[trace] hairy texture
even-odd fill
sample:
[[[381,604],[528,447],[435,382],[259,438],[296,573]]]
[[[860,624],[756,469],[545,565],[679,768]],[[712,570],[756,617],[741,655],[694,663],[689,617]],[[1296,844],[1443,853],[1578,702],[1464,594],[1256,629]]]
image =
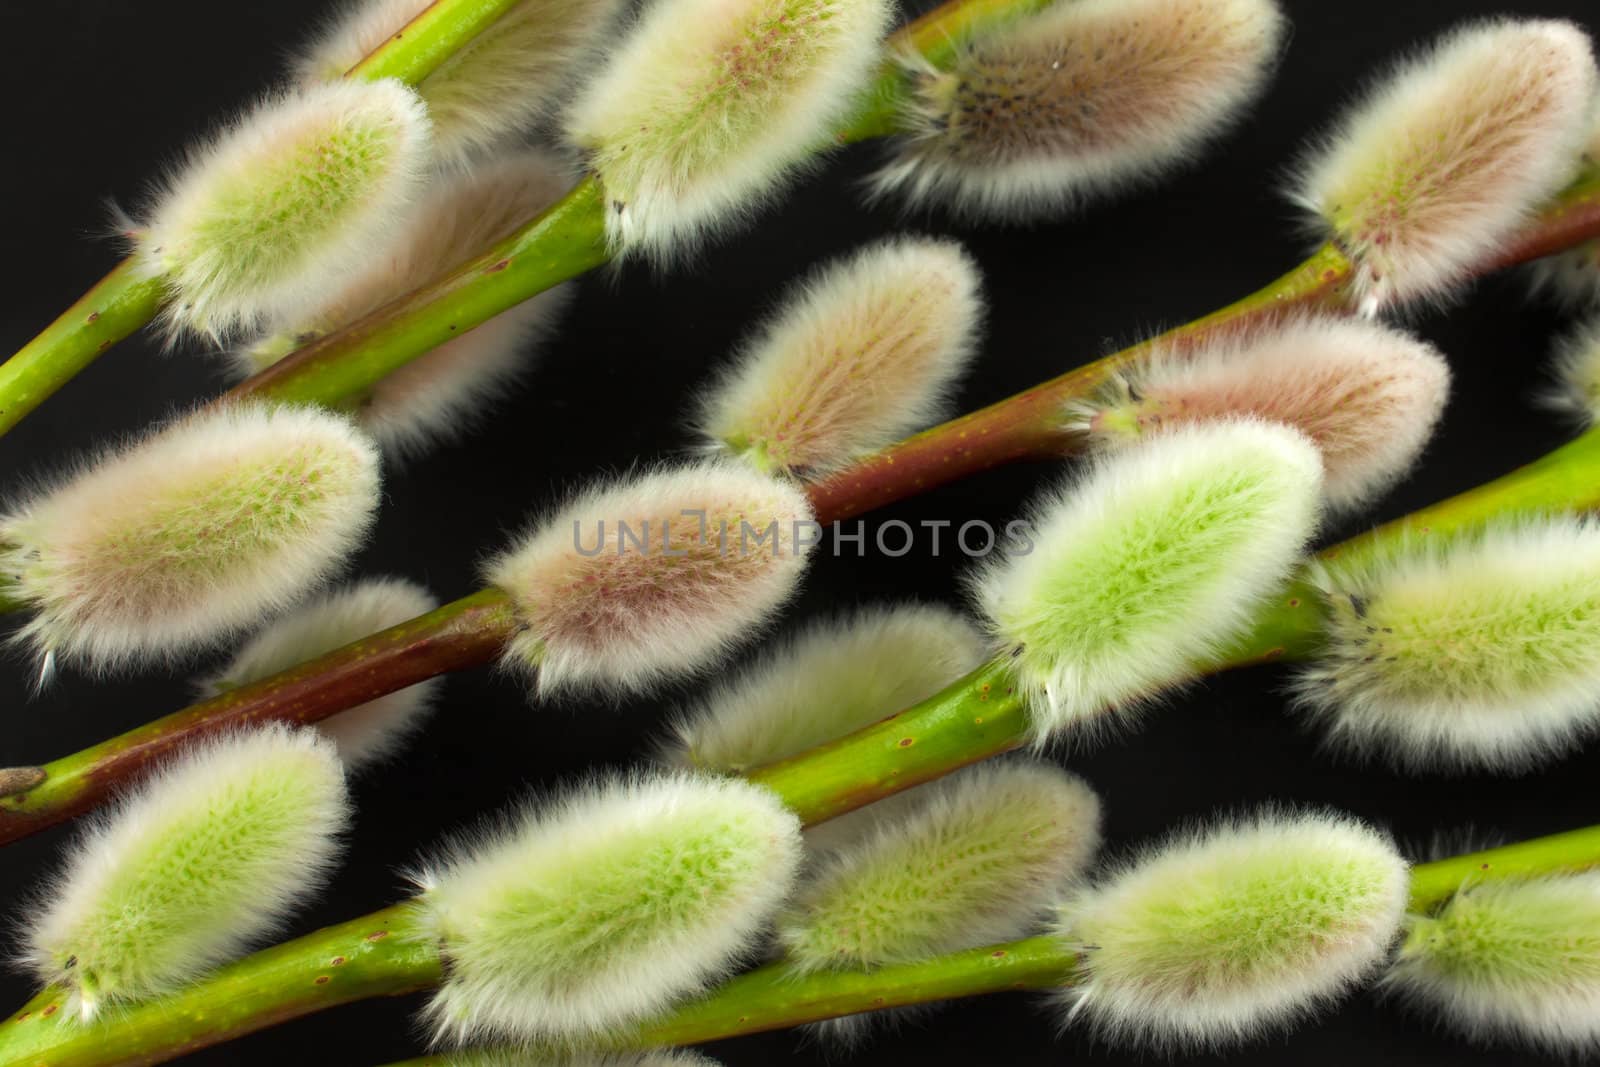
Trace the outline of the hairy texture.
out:
[[[1306,317],[1275,328],[1247,332],[1185,351],[1162,346],[1112,380],[1098,395],[1074,407],[1071,421],[1098,447],[1119,447],[1136,442],[1152,431],[1173,425],[1244,415],[1289,425],[1307,435],[1318,447],[1324,466],[1324,498],[1329,508],[1344,511],[1360,508],[1401,479],[1413,466],[1435,429],[1448,395],[1451,374],[1442,356],[1431,346],[1407,334],[1369,322],[1337,318]]]
[[[1579,27],[1565,21],[1496,19],[1477,22],[1452,32],[1428,51],[1399,65],[1347,115],[1328,141],[1304,162],[1294,198],[1319,218],[1318,227],[1356,261],[1355,285],[1368,314],[1389,305],[1438,294],[1459,281],[1516,230],[1542,202],[1573,177],[1573,162],[1581,150],[1598,81],[1589,39]]]
[[[1554,364],[1554,383],[1540,397],[1546,406],[1566,414],[1584,428],[1593,425],[1600,410],[1600,318],[1581,325],[1561,341],[1556,348]]]
[[[270,931],[296,906],[314,898],[336,855],[336,839],[349,822],[343,772],[332,746],[313,731],[292,731],[280,725],[234,734],[196,746],[157,772],[107,814],[97,817],[74,847],[60,876],[46,888],[29,918],[26,955],[39,981],[65,986],[86,1019],[102,1006],[172,991]]]
[[[551,115],[580,64],[591,56],[622,7],[620,0],[522,0],[445,61],[416,87],[433,122],[439,155],[465,165],[473,162],[476,151],[498,147]],[[309,85],[338,78],[402,29],[433,0],[357,0],[332,20],[292,63],[296,79]]]
[[[1285,22],[1273,0],[1075,0],[1056,5],[963,47],[948,69],[934,68],[915,53],[903,57],[915,87],[895,158],[874,176],[874,196],[901,195],[914,203],[942,202],[975,217],[1015,219],[1057,215],[1096,194],[1152,180],[1192,158],[1208,142],[1233,125],[1264,88],[1283,39]]]
[[[1600,240],[1589,240],[1564,251],[1535,260],[1528,269],[1535,289],[1549,293],[1561,304],[1573,309],[1588,309],[1600,305]],[[1600,105],[1596,105],[1581,165],[1581,175],[1588,178],[1600,177]]]
[[[1070,729],[1090,729],[1110,711],[1126,713],[1183,678],[1249,627],[1255,610],[1285,579],[1315,527],[1321,479],[1316,449],[1296,430],[1252,420],[1238,419],[1174,428],[1099,460],[1085,475],[1037,503],[1029,520],[1030,550],[981,567],[971,585],[997,639],[1012,650],[1018,678],[1028,695],[1035,743],[1040,745]]]
[[[1594,729],[1600,709],[1600,528],[1590,519],[1554,517],[1518,524],[1500,523],[1473,540],[1416,544],[1373,561],[1323,564],[1313,574],[1323,594],[1326,639],[1316,661],[1301,670],[1294,684],[1298,702],[1323,724],[1333,744],[1413,768],[1466,767],[1515,772],[1559,754]]]
[[[672,763],[740,773],[757,766],[775,762],[858,730],[930,697],[980,665],[988,655],[987,640],[965,617],[939,606],[913,605],[861,609],[850,615],[817,621],[765,654],[738,675],[721,682],[676,721],[664,755]]]
[[[939,420],[952,389],[972,358],[984,310],[976,264],[957,243],[945,240],[898,238],[880,242],[825,267],[787,295],[777,313],[746,345],[701,404],[700,431],[713,445],[741,456],[761,470],[814,478]]]
[[[535,673],[540,691],[587,686],[617,692],[637,692],[711,666],[764,628],[797,588],[816,529],[806,497],[794,487],[726,462],[706,462],[621,480],[583,492],[485,567],[486,580],[512,596],[521,625],[502,662]]]
[[[438,279],[508,235],[556,201],[568,185],[563,166],[547,154],[531,150],[507,155],[460,173],[441,177],[383,253],[341,285],[319,295],[318,300],[271,324],[267,333],[236,353],[235,363],[241,377],[256,373],[300,347],[353,322],[384,305]],[[569,301],[571,285],[560,285],[519,304],[386,375],[369,391],[356,417],[386,448],[416,455],[438,441],[452,438],[476,422],[525,367],[530,348],[554,323]]]
[[[1386,837],[1349,817],[1327,814],[1289,814],[1270,811],[1179,834],[1151,849],[1063,908],[1060,936],[1083,947],[1081,983],[1062,994],[1073,1018],[1083,1017],[1108,1040],[1168,1050],[1223,1046],[1287,1026],[1351,988],[1377,968],[1399,931],[1407,896],[1407,865]]]
[[[165,278],[173,293],[164,313],[169,325],[217,338],[315,306],[391,237],[420,193],[432,154],[430,126],[423,103],[402,84],[388,79],[375,82],[344,82],[308,87],[266,101],[211,142],[192,152],[184,167],[168,180],[147,213],[133,253],[145,270]]]
[[[1590,873],[1528,881],[1497,881],[1462,889],[1435,917],[1411,916],[1409,933],[1384,983],[1386,989],[1469,1037],[1486,1041],[1505,1038],[1558,1053],[1591,1054],[1600,1044],[1600,875]]]
[[[15,582],[14,594],[37,613],[17,634],[50,663],[56,653],[108,668],[137,659],[171,656],[219,641],[292,604],[335,572],[362,540],[378,507],[378,450],[343,417],[313,409],[246,405],[193,414],[120,451],[110,451],[63,482],[0,517],[0,566]]]
[[[436,599],[418,585],[401,579],[369,579],[321,597],[274,621],[250,639],[223,669],[201,684],[205,696],[236,689],[426,613],[438,606]],[[340,758],[351,769],[392,755],[419,726],[443,682],[435,677],[326,718],[314,727],[334,741]]]
[[[694,1052],[679,1050],[662,1050],[636,1054],[565,1053],[521,1050],[507,1048],[469,1050],[452,1053],[429,1059],[442,1067],[720,1067],[716,1062]]]
[[[608,239],[620,253],[641,252],[662,261],[690,250],[704,238],[751,213],[828,140],[874,72],[890,16],[887,0],[654,0],[576,100],[565,118],[566,136],[585,151],[612,204],[607,214]]]
[[[613,780],[578,790],[555,802],[525,813],[490,839],[459,848],[418,876],[424,891],[416,903],[429,938],[440,942],[447,965],[444,981],[427,1011],[441,1038],[535,1040],[591,1037],[642,1020],[707,987],[759,947],[759,936],[793,883],[800,858],[799,822],[771,793],[742,781],[677,773]]]
[[[1039,922],[1072,878],[1079,875],[1099,845],[1100,804],[1097,796],[1077,777],[1043,763],[1016,762],[968,769],[935,785],[914,791],[915,804],[879,824],[871,836],[824,857],[778,921],[779,939],[790,962],[805,970],[853,970],[912,961],[1023,936]]]

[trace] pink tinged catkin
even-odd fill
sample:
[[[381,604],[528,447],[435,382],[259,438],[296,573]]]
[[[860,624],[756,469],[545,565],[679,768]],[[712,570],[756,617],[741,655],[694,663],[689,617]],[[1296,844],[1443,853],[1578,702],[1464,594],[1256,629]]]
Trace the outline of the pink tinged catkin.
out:
[[[190,155],[185,165],[164,184],[140,223],[134,224],[134,256],[147,272],[164,278],[172,292],[164,314],[169,329],[187,329],[216,339],[316,305],[390,237],[420,194],[432,159],[431,129],[422,100],[402,84],[388,79],[375,82],[344,82],[304,87],[267,100]]]
[[[898,145],[896,157],[874,177],[875,196],[899,195],[914,203],[943,202],[968,215],[992,218],[1029,218],[1059,214],[1095,194],[1150,180],[1185,162],[1238,119],[1265,86],[1284,35],[1284,19],[1272,0],[1076,0],[1058,4],[963,48],[948,69],[933,68],[918,56],[905,59],[915,81],[915,97],[906,117],[911,131]]]
[[[436,150],[443,160],[470,166],[482,152],[504,146],[552,115],[569,89],[569,83],[584,60],[593,57],[623,5],[619,0],[524,0],[507,11],[415,86],[434,125]],[[310,85],[339,78],[430,6],[433,0],[360,0],[345,7],[293,61],[291,70],[299,82]]]
[[[486,566],[486,579],[512,596],[521,626],[502,662],[535,673],[540,691],[588,687],[615,692],[638,692],[710,666],[761,631],[798,587],[809,546],[819,536],[805,495],[790,485],[724,461],[692,464],[611,483],[583,492]]]
[[[0,565],[13,584],[12,593],[36,612],[17,635],[50,664],[57,654],[103,669],[176,655],[216,643],[292,604],[337,571],[363,538],[377,510],[380,480],[377,448],[342,416],[311,409],[249,405],[193,414],[120,451],[112,451],[0,518]]]
[[[1493,253],[1542,202],[1573,177],[1586,135],[1598,79],[1590,39],[1579,27],[1565,21],[1496,19],[1472,23],[1447,35],[1431,49],[1403,63],[1368,94],[1303,165],[1293,198],[1316,216],[1315,229],[1340,246],[1356,263],[1355,286],[1368,314],[1395,303],[1440,295]]]
[[[1406,333],[1369,322],[1345,319],[1309,317],[1207,343],[1187,352],[1161,347],[1117,376],[1100,394],[1073,407],[1071,421],[1098,447],[1123,447],[1168,426],[1236,416],[1252,416],[1298,428],[1317,446],[1324,464],[1324,502],[1333,510],[1359,509],[1404,477],[1424,449],[1444,409],[1450,382],[1449,366],[1434,348]]]
[[[958,244],[943,240],[901,238],[880,242],[822,268],[788,294],[774,317],[753,337],[701,403],[700,430],[712,447],[742,456],[759,469],[813,478],[937,421],[955,383],[973,355],[984,311],[977,266]]]
[[[507,235],[554,202],[570,185],[565,167],[547,153],[527,149],[482,163],[471,170],[440,177],[383,253],[313,304],[271,324],[268,333],[237,352],[233,358],[241,377],[258,372],[304,344],[351,323],[383,305],[437,279]],[[564,284],[521,303],[387,375],[370,390],[355,416],[389,451],[413,456],[469,427],[525,369],[531,350],[568,305],[572,287]]]

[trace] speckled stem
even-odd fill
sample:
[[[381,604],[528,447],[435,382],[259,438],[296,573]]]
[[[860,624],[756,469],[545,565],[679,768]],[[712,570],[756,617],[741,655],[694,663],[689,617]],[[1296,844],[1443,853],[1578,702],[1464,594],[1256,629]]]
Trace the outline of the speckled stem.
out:
[[[1419,865],[1413,869],[1411,881],[1410,911],[1426,913],[1446,901],[1464,886],[1497,879],[1527,878],[1555,873],[1583,871],[1600,866],[1600,825],[1584,828],[1447,858]]]
[[[131,258],[123,261],[38,335],[0,365],[0,434],[6,433],[107,349],[153,319],[165,298],[163,282],[140,272]]]
[[[123,261],[55,321],[0,366],[0,435],[4,434],[113,345],[153,320],[166,300],[164,279],[139,270],[132,257]],[[371,80],[391,76],[415,85],[497,18],[522,0],[437,0],[348,72],[346,76]]]
[[[224,968],[179,994],[111,1012],[86,1025],[62,1018],[63,992],[49,988],[0,1025],[0,1067],[101,1067],[156,1064],[283,1022],[357,1000],[432,988],[443,978],[440,951],[418,931],[410,908],[403,903],[257,953]],[[1049,990],[1071,984],[1078,970],[1078,953],[1050,937],[1040,936],[862,972],[802,973],[780,962],[733,979],[704,996],[681,1005],[661,1019],[595,1042],[616,1049],[696,1044],[883,1009],[1009,991]],[[1600,864],[1600,826],[1416,866],[1413,872],[1411,907],[1423,911],[1458,889],[1464,879],[1481,880],[1586,869]],[[442,1057],[424,1057],[409,1064],[443,1064]]]
[[[751,778],[775,789],[809,822],[822,821],[976,762],[1029,743],[1027,706],[1006,658],[982,667],[922,703],[829,744],[751,772]],[[1323,561],[1346,560],[1423,539],[1437,539],[1477,527],[1491,518],[1547,512],[1600,510],[1600,428],[1595,428],[1541,458],[1502,477],[1329,548],[1317,556]],[[1253,630],[1217,661],[1206,665],[1199,673],[1213,673],[1279,659],[1300,659],[1314,654],[1322,634],[1323,618],[1319,595],[1303,571],[1264,607]]]
[[[442,972],[437,946],[416,934],[408,906],[398,905],[262,951],[224,967],[182,992],[144,1003],[110,1008],[86,1023],[64,1011],[65,991],[49,988],[0,1024],[0,1067],[132,1067],[160,1063],[286,1021],[357,1000],[408,993],[438,984]]]
[[[254,398],[341,407],[368,394],[380,380],[439,345],[470,330],[519,303],[605,263],[610,258],[605,239],[603,191],[595,178],[586,178],[540,216],[453,272],[290,354],[230,390],[218,403]]]
[[[0,844],[11,842],[91,810],[132,784],[182,745],[223,730],[267,722],[308,724],[443,673],[486,664],[498,655],[517,626],[508,596],[496,589],[484,590],[256,682],[233,689],[80,752],[39,766],[0,769]]]

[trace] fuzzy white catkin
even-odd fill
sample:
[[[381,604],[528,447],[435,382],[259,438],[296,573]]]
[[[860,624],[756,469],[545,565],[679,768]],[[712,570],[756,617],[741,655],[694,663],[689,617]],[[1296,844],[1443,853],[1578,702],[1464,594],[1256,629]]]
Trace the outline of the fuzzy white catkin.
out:
[[[378,449],[345,418],[317,409],[250,404],[194,413],[121,450],[110,450],[74,475],[0,516],[1,565],[14,581],[13,594],[36,612],[17,635],[50,663],[56,654],[100,668],[171,657],[218,642],[289,606],[333,575],[363,539],[376,512],[380,482]]]
[[[527,149],[484,160],[470,170],[439,176],[381,254],[292,316],[271,323],[267,334],[235,352],[234,363],[241,378],[259,372],[299,347],[347,325],[387,303],[440,278],[509,235],[555,201],[569,185],[566,166],[546,152]],[[483,417],[528,364],[541,336],[551,329],[571,299],[571,285],[561,285],[522,302],[415,359],[375,383],[354,415],[391,453],[416,455],[438,441],[451,439]]]
[[[887,0],[652,0],[573,103],[565,117],[565,136],[585,152],[610,201],[606,219],[608,237],[615,250],[669,261],[753,213],[826,144],[872,76],[891,14]]]
[[[552,115],[577,69],[592,56],[623,5],[619,0],[524,0],[512,6],[415,86],[433,123],[437,150],[442,159],[471,166],[478,153],[498,147]],[[429,7],[433,0],[353,0],[292,60],[293,74],[304,84],[337,79]]]
[[[924,238],[897,238],[876,243],[821,268],[785,296],[775,315],[750,339],[702,401],[699,428],[712,447],[742,456],[760,468],[812,479],[939,420],[951,391],[973,356],[983,313],[980,276],[972,258],[956,242]]]
[[[447,973],[427,1012],[441,1038],[453,1040],[579,1041],[641,1021],[706,988],[759,948],[762,931],[789,892],[800,861],[800,823],[772,792],[737,779],[672,773],[611,780],[587,786],[525,813],[484,840],[464,842],[416,876],[423,889],[415,904],[424,936],[441,946]]]
[[[524,1051],[507,1048],[472,1050],[451,1053],[435,1058],[440,1067],[719,1067],[718,1063],[694,1052],[681,1050],[662,1050],[639,1054],[562,1053],[539,1051]]]
[[[906,962],[1017,938],[1036,926],[1100,846],[1100,801],[1080,778],[1042,762],[1009,761],[963,770],[935,784],[918,789],[860,840],[822,853],[777,924],[787,960],[804,970],[853,970]]]
[[[812,513],[805,495],[794,486],[725,460],[695,463],[619,480],[582,492],[485,565],[485,580],[511,595],[521,625],[501,661],[506,667],[532,673],[541,694],[575,688],[614,693],[640,692],[711,666],[762,631],[796,590],[805,566]]]
[[[163,314],[169,326],[219,339],[316,305],[330,288],[338,286],[394,234],[421,193],[432,159],[431,130],[422,100],[398,81],[342,82],[303,87],[269,99],[191,154],[185,164],[163,184],[139,223],[133,224],[135,258],[145,272],[163,277],[173,292]]]
[[[980,567],[969,583],[997,642],[1014,651],[1012,661],[1027,697],[1034,744],[1101,727],[1113,712],[1124,719],[1166,688],[1180,683],[1251,624],[1257,607],[1285,581],[1317,524],[1322,465],[1312,441],[1291,428],[1248,419],[1230,419],[1169,429],[1129,448],[1101,456],[1083,476],[1042,498],[1032,511],[1027,548]]]
[[[1566,21],[1490,19],[1458,28],[1381,80],[1302,166],[1293,198],[1316,216],[1318,230],[1339,244],[1356,264],[1354,283],[1365,312],[1444,293],[1494,252],[1540,204],[1572,178],[1585,139],[1598,80],[1591,42],[1582,29]]]
[[[95,818],[70,854],[63,872],[47,886],[29,915],[26,957],[40,981],[66,984],[81,1015],[91,1016],[101,1004],[135,1000],[175,989],[274,929],[295,906],[309,900],[327,876],[349,816],[342,769],[331,744],[317,734],[276,725],[201,742],[155,772],[113,809]]]
[[[1332,511],[1357,510],[1401,479],[1416,462],[1443,412],[1450,384],[1449,366],[1434,347],[1403,332],[1368,321],[1310,315],[1181,350],[1161,346],[1116,376],[1098,395],[1073,406],[1070,423],[1086,434],[1095,447],[1120,447],[1138,441],[1146,433],[1179,424],[1244,415],[1287,424],[1306,434],[1316,444],[1324,465],[1324,500]]]
[[[910,130],[897,147],[895,158],[873,177],[875,196],[902,196],[912,202],[947,202],[963,213],[987,218],[1020,219],[1057,215],[1096,194],[1153,180],[1192,158],[1207,143],[1234,124],[1265,87],[1284,35],[1285,21],[1272,0],[1074,0],[1058,3],[962,47],[952,63],[936,68],[914,53],[903,58],[914,80],[914,94],[904,119]]]
[[[1582,1056],[1600,1047],[1600,875],[1591,872],[1524,880],[1497,880],[1464,887],[1435,914],[1410,917],[1411,928],[1383,984],[1383,989],[1454,1030],[1484,1043],[1516,1043],[1555,1053]]]
[[[1324,600],[1325,641],[1315,660],[1301,668],[1293,686],[1299,704],[1325,728],[1333,745],[1410,768],[1471,768],[1515,772],[1554,757],[1600,727],[1600,525],[1585,517],[1553,517],[1494,523],[1478,534],[1444,543],[1422,539],[1375,558],[1323,563],[1312,574]]]
[[[419,585],[400,579],[368,579],[317,598],[280,617],[252,637],[221,670],[202,683],[202,692],[207,696],[239,688],[433,610],[438,601]],[[420,725],[443,682],[435,677],[322,719],[314,728],[334,741],[344,765],[353,769],[391,756]]]
[[[1082,975],[1062,996],[1071,1021],[1083,1020],[1112,1042],[1172,1051],[1216,1049],[1287,1026],[1351,989],[1379,966],[1399,931],[1408,893],[1408,867],[1388,837],[1353,819],[1335,814],[1295,814],[1270,810],[1185,831],[1147,850],[1062,906],[1060,934],[1070,944],[1083,945]]]
[[[864,608],[848,615],[816,621],[713,688],[677,718],[663,755],[670,763],[735,772],[775,762],[857,730],[933,695],[982,663],[989,652],[986,637],[964,616],[943,607],[914,604]]]
[[[1585,428],[1593,425],[1600,411],[1600,319],[1594,319],[1577,326],[1557,345],[1554,362],[1554,384],[1543,392],[1540,399],[1548,407],[1568,415]]]

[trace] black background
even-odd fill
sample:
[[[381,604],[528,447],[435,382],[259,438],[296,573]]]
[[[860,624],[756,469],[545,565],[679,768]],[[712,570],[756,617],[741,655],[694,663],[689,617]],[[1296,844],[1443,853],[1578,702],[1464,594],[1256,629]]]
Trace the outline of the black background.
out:
[[[881,150],[869,144],[838,156],[750,230],[664,278],[639,268],[582,280],[574,308],[520,390],[462,443],[390,473],[380,525],[356,572],[410,575],[447,599],[474,589],[474,566],[533,510],[586,477],[684,450],[688,398],[791,277],[819,261],[901,228],[957,235],[982,263],[992,313],[982,354],[960,397],[964,411],[1000,398],[1163,326],[1176,324],[1245,294],[1295,263],[1307,248],[1280,190],[1300,146],[1389,58],[1468,16],[1497,12],[1600,20],[1589,0],[1431,3],[1287,0],[1294,33],[1275,83],[1247,123],[1174,179],[1037,228],[973,227],[862,206],[858,182]],[[0,350],[16,349],[115,263],[103,199],[130,200],[200,130],[244,104],[278,76],[283,58],[328,0],[219,4],[212,0],[5,0],[1,10],[0,204],[6,206]],[[1516,838],[1600,821],[1593,750],[1522,778],[1409,778],[1329,757],[1285,711],[1280,672],[1257,670],[1213,680],[1150,717],[1143,731],[1068,760],[1104,794],[1111,848],[1124,848],[1187,817],[1268,800],[1332,804],[1389,826],[1408,843],[1468,826]],[[359,825],[337,883],[294,920],[296,933],[397,900],[400,868],[445,833],[545,783],[642,759],[674,696],[619,708],[594,704],[530,707],[512,681],[480,670],[450,679],[434,721],[403,757],[358,781]],[[1496,476],[1564,440],[1568,430],[1527,404],[1564,317],[1512,275],[1488,279],[1449,307],[1417,315],[1414,325],[1452,358],[1457,388],[1441,433],[1417,473],[1370,515],[1328,533],[1329,540]],[[6,500],[83,449],[134,430],[221,387],[217,364],[198,351],[164,355],[146,335],[120,345],[0,443],[0,490]],[[188,677],[145,677],[102,684],[68,674],[40,699],[28,698],[29,668],[14,654],[3,664],[0,765],[49,760],[187,703]],[[1134,1062],[1057,1025],[1042,1002],[1002,996],[948,1007],[856,1054],[861,1061],[986,1065]],[[1513,1063],[1521,1052],[1477,1049],[1361,995],[1324,1019],[1226,1056],[1230,1063]],[[410,999],[353,1006],[192,1057],[205,1064],[383,1063],[421,1050]],[[865,558],[817,559],[790,620],[889,597],[956,600],[959,556],[887,558],[870,551]],[[992,473],[893,508],[873,518],[1005,520],[1054,469],[1040,466]],[[0,893],[9,921],[26,922],[26,895],[52,865],[69,830],[58,830],[7,848],[0,863]],[[725,1043],[711,1051],[729,1066],[829,1060],[823,1050],[783,1033]],[[30,984],[16,971],[0,977],[0,1001],[22,1002]]]

